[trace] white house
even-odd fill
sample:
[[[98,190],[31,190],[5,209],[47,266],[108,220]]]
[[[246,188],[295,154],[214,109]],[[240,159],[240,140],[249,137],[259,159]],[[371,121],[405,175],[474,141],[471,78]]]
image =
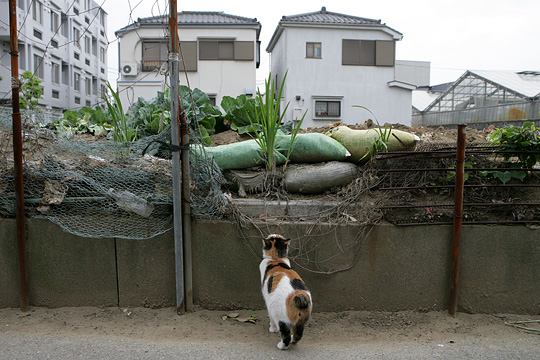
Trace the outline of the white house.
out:
[[[280,82],[287,71],[287,79],[284,88],[284,101],[290,103],[285,119],[293,121],[307,111],[303,127],[319,126],[340,120],[345,123],[358,123],[374,117],[368,112],[352,106],[359,105],[369,108],[380,122],[411,124],[411,94],[416,85],[429,85],[429,63],[401,62],[402,71],[397,71],[398,65],[395,59],[395,45],[404,35],[378,20],[330,12],[324,6],[320,11],[292,16],[283,16],[274,32],[266,51],[271,53],[271,75]],[[411,66],[415,69],[407,70]]]
[[[233,96],[255,93],[256,79],[256,69],[259,65],[260,51],[259,37],[261,25],[256,18],[247,18],[219,12],[202,12],[186,11],[178,13],[181,53],[183,60],[180,65],[181,69],[180,80],[181,84],[187,85],[186,74],[191,88],[198,88],[206,92],[215,103],[219,104],[224,95]],[[165,73],[167,69],[168,47],[166,33],[168,18],[164,16],[141,18],[132,24],[116,31],[119,41],[119,67],[120,77],[117,83],[122,103],[126,108],[140,97],[151,100],[165,85]]]
[[[65,0],[17,0],[17,12],[19,51],[19,74],[27,70],[32,72],[42,80],[43,96],[39,102],[43,106],[54,109],[79,108],[83,106],[93,106],[100,102],[102,92],[106,90],[107,74],[107,49],[109,42],[106,37],[107,25],[107,14],[96,1],[90,0],[77,1]],[[9,17],[8,0],[0,0],[0,78],[0,96],[3,101],[10,98],[11,91]]]

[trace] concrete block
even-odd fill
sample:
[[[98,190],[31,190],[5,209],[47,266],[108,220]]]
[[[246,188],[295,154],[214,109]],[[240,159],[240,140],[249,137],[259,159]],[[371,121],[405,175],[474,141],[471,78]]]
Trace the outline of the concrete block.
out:
[[[114,239],[103,239],[83,238],[65,232],[58,226],[45,220],[33,219],[29,221],[28,230],[29,272],[30,305],[51,307],[74,306],[116,306],[118,302],[115,250]]]
[[[154,307],[175,306],[175,254],[173,236],[172,231],[154,238],[145,240],[134,240],[116,239],[117,252],[118,272],[119,306],[137,306]]]
[[[19,307],[19,288],[18,247],[16,235],[16,224],[14,219],[0,219],[0,308],[15,307]]]
[[[509,313],[540,314],[540,230],[535,230],[522,226],[465,226],[461,243],[461,255],[459,305],[462,311],[474,313]]]

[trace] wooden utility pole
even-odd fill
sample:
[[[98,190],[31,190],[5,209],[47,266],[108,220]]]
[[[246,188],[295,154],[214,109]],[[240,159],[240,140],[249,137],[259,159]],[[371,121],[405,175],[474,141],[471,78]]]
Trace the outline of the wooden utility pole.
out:
[[[19,67],[18,44],[17,17],[17,9],[16,0],[9,0],[10,49],[11,53],[12,116],[13,141],[14,157],[15,182],[16,196],[16,224],[17,232],[20,286],[20,307],[22,311],[27,311],[29,304],[26,270],[25,243],[26,237],[25,228],[24,189],[23,164],[23,150],[22,129],[19,99]]]

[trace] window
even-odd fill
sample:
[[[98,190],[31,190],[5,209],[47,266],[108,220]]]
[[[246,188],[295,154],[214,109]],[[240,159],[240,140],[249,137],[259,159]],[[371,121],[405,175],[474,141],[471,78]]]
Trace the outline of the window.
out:
[[[85,105],[89,107],[91,106],[91,101],[87,100],[86,99]]]
[[[102,74],[105,74],[105,69],[103,68],[101,68],[100,71]]]
[[[210,103],[214,106],[216,106],[216,95],[214,94],[208,94],[208,96]]]
[[[38,29],[33,29],[33,33],[34,37],[35,37],[41,40],[42,39],[42,35],[41,31],[37,30]]]
[[[80,58],[80,57],[79,53],[75,52],[74,53],[74,58],[77,60],[81,59]]]
[[[142,48],[142,71],[153,71],[159,69],[163,63],[167,62],[168,58],[168,53],[167,44],[165,41],[151,40],[143,41]]]
[[[90,19],[87,17],[85,17],[84,21],[85,19],[85,23],[90,24]]]
[[[34,20],[41,24],[43,24],[43,5],[40,1],[36,0],[32,2],[32,15]]]
[[[106,61],[106,49],[102,47],[100,47],[100,61],[103,63],[107,62]]]
[[[85,78],[85,93],[88,97],[89,96],[92,94],[91,89],[92,88],[91,79],[89,78]]]
[[[90,4],[90,0],[86,0],[84,1],[85,9],[85,10],[89,10],[91,5]]]
[[[53,97],[51,98],[59,99],[59,91],[55,90],[52,90],[51,96]]]
[[[91,53],[91,41],[90,37],[86,36],[84,38],[85,52],[89,54]]]
[[[53,63],[55,62],[51,63],[51,81],[56,84],[59,84],[60,82],[60,65],[57,63]]]
[[[100,35],[104,37],[105,37],[105,32],[102,30],[100,30]]]
[[[75,97],[74,100],[75,104],[80,104],[81,99],[79,98],[81,97]]]
[[[74,14],[79,15],[79,9],[77,8],[73,8],[73,10]]]
[[[92,36],[92,54],[95,56],[97,56],[97,38],[96,38]]]
[[[354,40],[342,39],[342,65],[379,66],[394,66],[395,56],[395,41],[365,40]]]
[[[74,73],[74,85],[73,87],[75,91],[80,91],[80,74],[78,73]]]
[[[105,27],[105,13],[101,8],[100,11],[100,24]]]
[[[24,0],[17,0],[17,4],[20,9],[24,10],[25,8],[25,4]]]
[[[199,43],[199,60],[234,60],[234,41],[230,40],[200,40]]]
[[[321,59],[322,55],[321,50],[321,43],[319,42],[307,42],[306,45],[306,58],[312,58]]]
[[[44,58],[36,54],[33,55],[34,67],[34,74],[40,78],[43,79],[44,77],[44,66],[43,62]]]
[[[65,37],[67,38],[69,35],[69,31],[68,18],[66,14],[65,13],[61,13],[61,34]]]
[[[73,41],[76,47],[80,48],[80,30],[78,28],[74,27],[73,30]]]
[[[57,33],[56,32],[59,28],[60,17],[59,14],[53,11],[51,11],[50,16],[50,28],[53,33]]]
[[[62,83],[66,85],[69,85],[69,76],[70,78],[69,66],[67,63],[63,62],[62,63]]]
[[[337,118],[341,117],[341,101],[337,101],[315,100],[315,118]]]
[[[58,48],[58,42],[55,40],[51,40],[51,46],[54,48]]]
[[[107,96],[107,86],[103,84],[102,83],[100,87],[101,89],[101,97],[103,98]]]
[[[90,66],[90,60],[89,59],[85,59],[85,64],[89,66]]]

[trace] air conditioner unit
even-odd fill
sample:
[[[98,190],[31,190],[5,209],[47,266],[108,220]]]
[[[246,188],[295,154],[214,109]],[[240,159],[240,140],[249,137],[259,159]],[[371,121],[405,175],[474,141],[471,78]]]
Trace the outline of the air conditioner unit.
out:
[[[129,63],[125,62],[127,63],[122,64],[121,71],[122,75],[127,76],[136,76],[138,72],[137,65],[136,63]]]

